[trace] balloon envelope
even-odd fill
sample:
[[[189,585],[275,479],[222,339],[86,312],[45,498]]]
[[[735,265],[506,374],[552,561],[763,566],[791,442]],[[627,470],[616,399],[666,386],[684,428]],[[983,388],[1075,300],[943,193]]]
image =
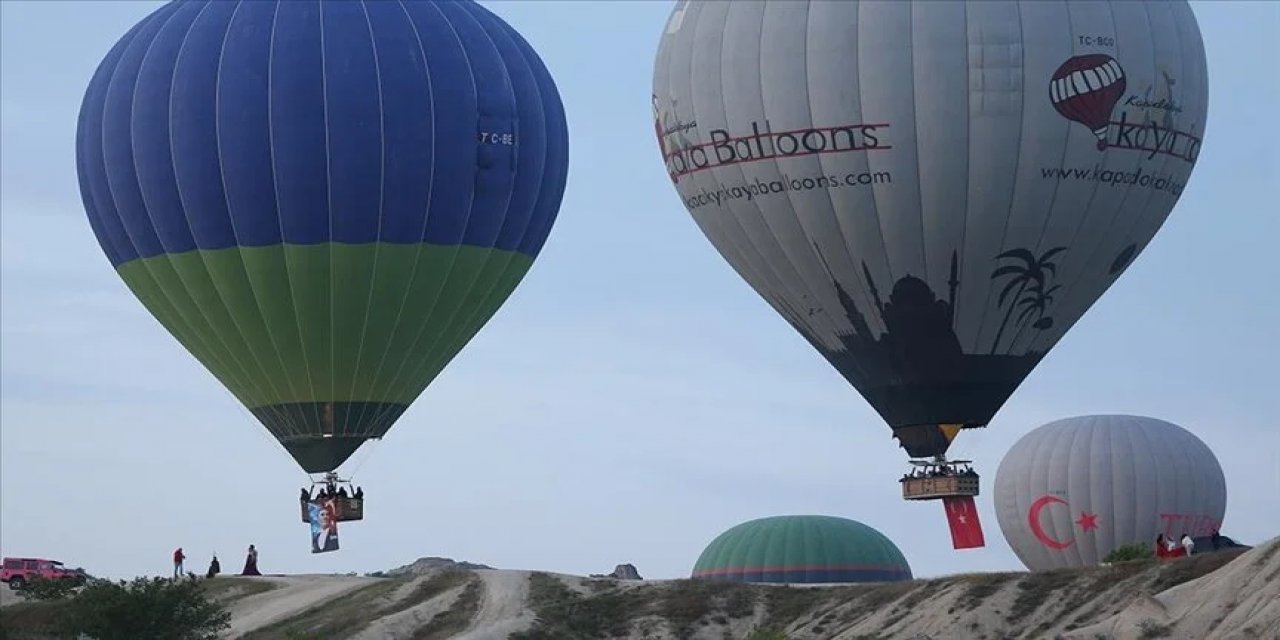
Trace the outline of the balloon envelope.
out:
[[[1068,418],[1043,425],[1019,439],[1002,460],[995,478],[994,501],[998,523],[1011,548],[1030,570],[1096,565],[1118,546],[1140,543],[1152,548],[1157,534],[1179,538],[1185,533],[1195,536],[1208,535],[1220,526],[1226,507],[1225,475],[1211,450],[1197,437],[1182,427],[1154,418],[1123,415],[1099,415]]]
[[[828,516],[798,515],[768,517],[742,523],[717,536],[705,549],[698,559],[692,573],[693,578],[724,581],[766,583],[888,582],[912,579],[909,563],[895,544],[874,528],[853,520]]]
[[[544,244],[557,213],[568,167],[565,116],[553,80],[531,47],[501,19],[473,2],[195,2],[167,3],[133,27],[106,55],[86,90],[77,131],[77,167],[88,220],[111,264],[149,311],[259,419],[306,471],[319,472],[337,467],[367,439],[380,437],[511,294]]]
[[[1039,361],[1147,245],[1179,199],[1198,156],[1207,108],[1206,61],[1195,17],[1185,1],[895,2],[856,1],[696,2],[679,1],[667,22],[654,68],[653,97],[654,134],[674,187],[699,227],[738,274],[819,351],[878,410],[912,457],[943,454],[959,428],[985,425]]]

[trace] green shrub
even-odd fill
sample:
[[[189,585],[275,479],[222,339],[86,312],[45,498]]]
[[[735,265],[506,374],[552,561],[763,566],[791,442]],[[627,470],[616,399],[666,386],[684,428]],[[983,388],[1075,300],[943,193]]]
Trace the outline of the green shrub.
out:
[[[74,594],[63,585],[46,585],[25,596],[42,601],[8,607],[0,615],[6,637],[91,637],[97,640],[213,640],[229,626],[230,614],[219,604],[209,599],[200,583],[194,580],[173,580],[162,578],[137,578],[129,582],[92,579]]]
[[[1102,561],[1107,564],[1153,558],[1154,554],[1153,550],[1144,543],[1135,543],[1120,546],[1109,553]]]
[[[62,600],[72,596],[76,590],[85,581],[73,579],[56,579],[52,580],[39,576],[34,576],[20,589],[15,592],[21,598],[32,601],[49,601]]]

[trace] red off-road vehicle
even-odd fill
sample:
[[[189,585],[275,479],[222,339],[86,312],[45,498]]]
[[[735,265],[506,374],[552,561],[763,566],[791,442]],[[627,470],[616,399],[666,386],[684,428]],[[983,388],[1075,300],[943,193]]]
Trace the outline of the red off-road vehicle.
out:
[[[67,579],[78,581],[84,581],[85,575],[82,571],[65,567],[63,563],[52,560],[36,558],[20,558],[4,557],[0,566],[0,582],[6,582],[12,590],[19,590],[35,577],[53,580]]]

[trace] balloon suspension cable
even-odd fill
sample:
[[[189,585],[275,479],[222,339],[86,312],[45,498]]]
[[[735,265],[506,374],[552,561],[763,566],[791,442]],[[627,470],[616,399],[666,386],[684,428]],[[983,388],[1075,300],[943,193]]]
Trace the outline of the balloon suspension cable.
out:
[[[365,451],[356,459],[356,466],[344,477],[338,475],[338,470],[326,471],[321,474],[307,474],[307,480],[312,486],[319,485],[334,485],[343,484],[352,485],[356,478],[356,472],[360,471],[360,467],[365,466],[365,462],[369,462],[371,455],[371,451]],[[369,444],[361,449],[372,449]],[[321,476],[316,480],[316,475]]]
[[[973,460],[957,459],[948,459],[945,454],[939,454],[929,458],[913,458],[908,460],[909,464],[916,466],[949,466],[957,464],[972,464]]]
[[[380,438],[372,438],[367,440],[360,453],[357,454],[356,462],[348,476],[348,480],[354,480],[356,474],[372,456],[372,452],[377,447],[381,440]]]
[[[269,435],[264,426],[258,419],[227,387],[220,385],[225,393],[233,400],[232,404],[243,414],[249,417],[252,424],[251,430],[258,434],[262,438],[271,443],[272,447],[278,447],[284,451],[283,445],[277,440]],[[304,477],[306,477],[309,483],[314,483],[310,474],[299,469]]]

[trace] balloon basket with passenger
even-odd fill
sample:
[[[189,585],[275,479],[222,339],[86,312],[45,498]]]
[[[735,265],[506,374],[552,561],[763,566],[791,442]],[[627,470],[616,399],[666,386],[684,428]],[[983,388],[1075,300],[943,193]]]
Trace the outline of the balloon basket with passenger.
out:
[[[335,472],[327,472],[321,480],[313,480],[312,489],[303,488],[299,497],[302,520],[310,526],[312,553],[323,553],[339,550],[338,523],[363,520],[364,493],[362,488],[353,486],[350,481],[339,478]],[[317,484],[320,488],[316,491]]]
[[[974,497],[980,494],[979,474],[970,467],[972,460],[947,460],[942,455],[931,459],[916,459],[908,461],[914,466],[914,470],[900,478],[904,500],[937,500],[952,497]]]
[[[972,468],[970,460],[948,460],[943,454],[926,459],[912,459],[908,462],[915,468],[899,479],[904,500],[913,501],[941,500],[947,517],[954,549],[966,549],[986,546],[974,499],[980,492],[980,475]]]
[[[348,480],[340,479],[336,473],[329,472],[321,480],[313,480],[311,490],[303,489],[300,498],[301,519],[305,523],[311,523],[310,505],[319,502],[332,501],[335,519],[339,522],[357,521],[363,520],[364,495],[362,487],[356,487]],[[319,491],[315,490],[318,485]]]

